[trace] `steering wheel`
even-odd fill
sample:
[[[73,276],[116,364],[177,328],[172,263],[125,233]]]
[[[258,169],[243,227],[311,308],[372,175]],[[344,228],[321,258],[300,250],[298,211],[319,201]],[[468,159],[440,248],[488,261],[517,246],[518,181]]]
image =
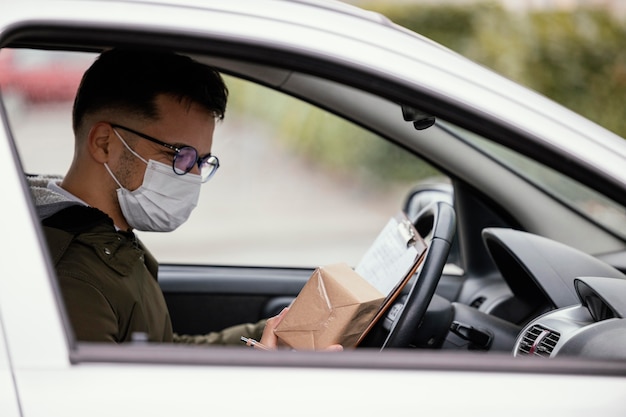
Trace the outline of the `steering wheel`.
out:
[[[417,230],[429,245],[422,264],[408,285],[410,286],[404,305],[397,311],[398,305],[392,307],[390,311],[394,311],[395,317],[392,325],[381,345],[380,336],[378,341],[372,339],[365,345],[376,346],[381,346],[381,349],[409,347],[420,325],[434,294],[448,257],[456,228],[456,218],[454,210],[448,203],[438,201],[430,204],[422,209],[412,220]],[[376,334],[385,333],[381,329],[384,318],[377,324]]]

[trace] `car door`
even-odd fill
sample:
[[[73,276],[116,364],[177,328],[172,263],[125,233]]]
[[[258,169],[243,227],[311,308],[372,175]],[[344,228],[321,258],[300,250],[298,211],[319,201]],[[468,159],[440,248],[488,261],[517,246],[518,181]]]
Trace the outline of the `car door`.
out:
[[[12,417],[20,416],[19,403],[19,399],[15,387],[11,363],[5,340],[2,322],[0,320],[0,412],[3,416]]]

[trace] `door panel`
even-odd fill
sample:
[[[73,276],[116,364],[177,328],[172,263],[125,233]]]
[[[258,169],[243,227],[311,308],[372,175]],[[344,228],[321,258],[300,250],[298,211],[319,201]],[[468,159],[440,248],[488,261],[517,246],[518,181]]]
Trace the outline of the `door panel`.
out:
[[[182,334],[203,334],[212,331],[217,331],[229,326],[244,323],[251,323],[276,315],[295,298],[306,281],[312,273],[312,269],[253,268],[185,266],[175,266],[163,265],[159,272],[159,281],[167,302],[175,332]]]

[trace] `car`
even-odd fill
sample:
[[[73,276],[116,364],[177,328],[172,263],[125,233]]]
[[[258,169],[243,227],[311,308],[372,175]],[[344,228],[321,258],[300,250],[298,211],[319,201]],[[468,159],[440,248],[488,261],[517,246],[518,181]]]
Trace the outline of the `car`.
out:
[[[64,175],[72,157],[71,104],[31,108],[14,105],[2,90],[0,170],[4,195],[0,285],[0,411],[3,417],[139,415],[166,416],[182,413],[282,415],[410,414],[518,416],[539,412],[557,416],[624,416],[626,383],[626,141],[568,109],[372,12],[334,1],[210,0],[97,1],[28,1],[5,3],[0,19],[0,56],[22,50],[51,57],[71,51],[89,61],[110,47],[165,48],[214,66],[224,75],[231,94],[225,120],[217,127],[213,152],[221,157],[221,171],[204,186],[201,200],[190,221],[173,233],[137,233],[159,260],[159,280],[177,333],[200,334],[270,317],[292,303],[317,267],[341,262],[356,267],[391,217],[403,210],[427,245],[424,259],[392,307],[359,344],[335,353],[282,349],[268,352],[241,346],[215,347],[149,343],[140,339],[122,345],[77,341],[68,319],[50,255],[26,180],[29,175]]]
[[[0,61],[0,88],[8,94],[18,95],[28,103],[41,103],[67,101],[73,99],[85,69],[86,61],[88,57],[70,52],[54,54],[40,54],[27,49],[6,50]]]

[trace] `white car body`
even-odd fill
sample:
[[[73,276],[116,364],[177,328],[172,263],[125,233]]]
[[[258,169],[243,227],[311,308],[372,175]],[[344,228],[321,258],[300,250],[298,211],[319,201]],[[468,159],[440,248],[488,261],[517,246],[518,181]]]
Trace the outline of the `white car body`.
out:
[[[1,417],[148,415],[153,417],[189,414],[280,416],[435,414],[440,415],[523,416],[536,413],[554,416],[623,416],[625,411],[626,376],[624,363],[567,359],[538,363],[508,357],[433,353],[359,351],[334,354],[298,352],[265,352],[148,345],[108,346],[77,344],[67,324],[54,276],[7,125],[0,132],[0,176],[3,180],[3,233],[0,263],[0,413]],[[10,41],[11,33],[29,27],[67,27],[88,25],[94,29],[124,28],[227,41],[253,39],[256,44],[336,60],[368,74],[378,74],[439,96],[536,139],[537,143],[594,167],[598,176],[626,188],[626,144],[622,139],[553,103],[441,47],[387,23],[382,17],[367,13],[365,19],[354,15],[354,8],[335,4],[260,0],[228,2],[202,0],[194,6],[154,2],[84,1],[7,2],[0,6],[0,40]]]

